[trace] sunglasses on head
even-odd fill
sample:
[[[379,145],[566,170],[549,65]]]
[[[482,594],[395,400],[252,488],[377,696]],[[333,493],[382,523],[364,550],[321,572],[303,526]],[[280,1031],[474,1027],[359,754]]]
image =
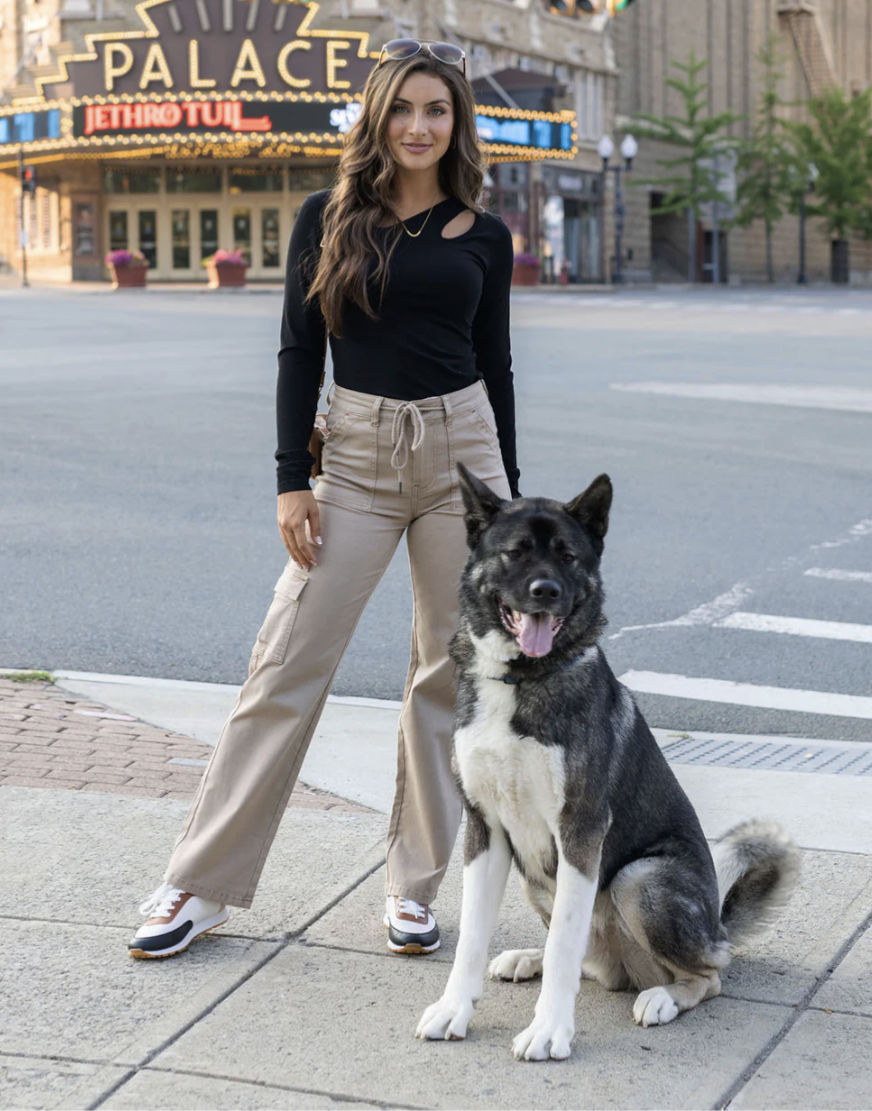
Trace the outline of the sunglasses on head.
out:
[[[466,56],[464,51],[454,44],[443,42],[432,42],[401,38],[392,40],[387,43],[381,48],[377,68],[381,66],[385,60],[403,60],[411,57],[425,49],[436,59],[448,65],[462,65],[462,73],[466,74]]]

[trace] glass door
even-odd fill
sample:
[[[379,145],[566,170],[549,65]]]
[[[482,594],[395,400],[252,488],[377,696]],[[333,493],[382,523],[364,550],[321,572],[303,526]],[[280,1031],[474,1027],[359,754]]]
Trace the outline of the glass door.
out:
[[[219,247],[219,211],[215,209],[200,209],[199,216],[200,248],[199,253],[200,261],[213,254]]]
[[[260,214],[261,221],[260,265],[264,277],[280,275],[281,254],[280,231],[280,209],[276,207],[263,207]]]
[[[151,270],[156,270],[158,266],[157,237],[157,211],[153,209],[139,209],[138,214],[138,229],[139,249],[146,259]]]
[[[252,260],[252,213],[250,208],[233,207],[232,214],[233,249],[240,251],[246,262],[251,266]]]
[[[172,209],[171,214],[171,260],[174,276],[180,272],[190,273],[192,262],[190,209]]]
[[[128,214],[127,210],[109,210],[109,250],[129,250]]]

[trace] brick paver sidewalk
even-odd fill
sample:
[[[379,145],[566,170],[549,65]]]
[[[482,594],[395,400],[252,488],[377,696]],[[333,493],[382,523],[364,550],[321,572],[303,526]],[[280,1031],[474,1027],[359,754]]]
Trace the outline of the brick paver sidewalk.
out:
[[[43,680],[19,680],[0,677],[0,785],[109,792],[189,801],[213,749],[185,735],[166,731],[72,695]],[[366,808],[298,783],[289,802],[289,806],[350,812],[366,812]]]

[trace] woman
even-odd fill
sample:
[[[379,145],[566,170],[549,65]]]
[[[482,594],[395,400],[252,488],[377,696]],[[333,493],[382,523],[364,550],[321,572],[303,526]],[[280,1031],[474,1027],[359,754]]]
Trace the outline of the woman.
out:
[[[457,470],[459,459],[503,497],[518,496],[509,323],[513,243],[507,225],[478,206],[485,168],[477,139],[473,96],[462,51],[450,44],[396,40],[386,45],[364,88],[361,115],[348,133],[334,188],[309,195],[298,214],[289,247],[278,376],[278,525],[290,556],[251,654],[248,676],[215,749],[172,853],[163,883],[140,908],[149,917],[129,945],[133,957],[164,957],[185,950],[195,937],[227,920],[228,905],[250,907],[264,863],[348,641],[404,531],[407,538],[414,598],[411,660],[400,717],[397,790],[387,840],[385,923],[392,952],[429,953],[439,947],[439,930],[430,908],[452,853],[462,809],[449,766],[456,685],[447,646],[456,622],[459,578],[467,553]],[[329,333],[336,387],[328,412],[322,474],[311,491],[309,446]]]

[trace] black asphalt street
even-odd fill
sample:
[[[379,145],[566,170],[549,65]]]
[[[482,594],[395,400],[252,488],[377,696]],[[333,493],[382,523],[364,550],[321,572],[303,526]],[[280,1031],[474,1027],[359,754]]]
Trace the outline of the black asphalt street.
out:
[[[512,302],[521,492],[569,499],[602,470],[612,475],[616,496],[604,560],[610,627],[605,647],[617,675],[626,675],[651,723],[672,729],[872,740],[872,293],[819,290],[664,291],[601,295],[517,293]],[[274,395],[280,300],[277,293],[214,294],[177,291],[17,290],[4,285],[0,300],[0,665],[237,683],[243,679],[250,649],[287,556],[275,524]],[[401,550],[373,598],[341,666],[334,693],[393,699],[401,697],[408,657],[411,602],[405,555]]]

